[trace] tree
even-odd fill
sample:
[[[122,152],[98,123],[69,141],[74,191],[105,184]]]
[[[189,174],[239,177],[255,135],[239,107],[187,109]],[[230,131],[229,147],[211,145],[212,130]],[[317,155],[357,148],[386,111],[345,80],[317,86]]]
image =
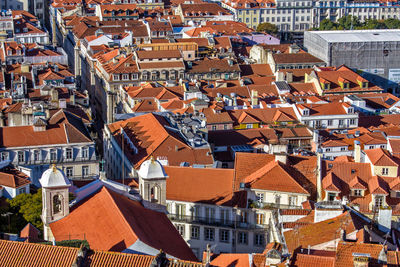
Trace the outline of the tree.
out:
[[[329,19],[325,19],[321,21],[320,25],[319,30],[336,30],[337,26],[336,23],[333,22]]]
[[[37,193],[33,194],[21,194],[17,196],[13,199],[9,200],[10,207],[17,213],[21,214],[26,221],[31,223],[40,230],[43,229],[43,226],[41,218],[42,208],[42,191],[40,188]]]
[[[278,31],[278,29],[276,25],[266,22],[265,23],[261,23],[258,25],[256,30],[259,32],[264,32],[270,34],[276,34]]]
[[[342,29],[348,30],[355,29],[361,26],[363,26],[362,25],[357,17],[350,15],[346,15],[348,16],[344,16],[339,19],[338,22],[339,27],[344,28]]]
[[[387,28],[384,22],[385,21],[373,19],[369,19],[365,21],[363,26],[360,27],[360,29],[385,29]]]

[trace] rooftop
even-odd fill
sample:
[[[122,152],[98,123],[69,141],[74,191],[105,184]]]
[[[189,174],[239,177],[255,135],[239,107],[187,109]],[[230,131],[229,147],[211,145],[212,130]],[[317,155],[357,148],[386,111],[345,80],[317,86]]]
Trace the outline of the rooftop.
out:
[[[396,29],[384,29],[382,30],[352,30],[330,31],[312,31],[309,33],[318,35],[326,41],[331,43],[344,42],[386,42],[390,41],[395,42],[400,42],[400,30]]]

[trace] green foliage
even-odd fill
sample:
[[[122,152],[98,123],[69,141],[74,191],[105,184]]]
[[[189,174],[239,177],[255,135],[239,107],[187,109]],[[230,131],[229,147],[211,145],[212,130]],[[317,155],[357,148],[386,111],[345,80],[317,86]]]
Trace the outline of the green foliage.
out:
[[[265,23],[261,23],[257,26],[256,31],[260,32],[264,32],[270,34],[276,34],[278,31],[278,29],[276,25],[266,22]]]
[[[386,20],[385,19],[384,23],[387,29],[399,29],[400,27],[400,20],[395,19],[391,18],[390,18]]]
[[[13,211],[22,215],[22,216],[26,221],[31,223],[40,230],[42,230],[43,226],[41,218],[42,208],[42,192],[40,188],[37,193],[33,194],[21,194],[15,197],[14,199],[8,200],[10,206]]]
[[[0,214],[3,216],[0,216],[0,232],[13,233],[19,233],[22,229],[27,223],[27,222],[23,217],[23,216],[13,209],[10,206],[8,202],[5,198],[0,198]],[[12,213],[8,215],[5,215],[9,213]]]
[[[326,31],[333,30],[348,30],[355,29],[359,30],[372,29],[400,29],[400,20],[395,19],[391,18],[384,20],[369,19],[364,22],[360,22],[358,18],[352,15],[348,15],[343,17],[338,20],[338,22],[334,22],[328,19],[321,20],[320,27],[314,30],[322,30]]]
[[[321,21],[319,30],[336,30],[337,28],[337,27],[336,23],[335,23],[328,19],[325,19]]]

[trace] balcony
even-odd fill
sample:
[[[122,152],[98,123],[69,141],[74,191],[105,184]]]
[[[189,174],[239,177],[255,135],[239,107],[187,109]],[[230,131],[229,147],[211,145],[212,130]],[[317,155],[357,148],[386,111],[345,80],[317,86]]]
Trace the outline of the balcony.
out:
[[[247,230],[254,229],[262,229],[268,227],[268,225],[264,224],[252,224],[245,222],[236,221],[230,220],[224,220],[205,217],[193,216],[188,216],[176,214],[168,214],[168,217],[171,221],[176,222],[195,224],[212,226],[217,227],[224,227],[236,229],[243,229]]]
[[[99,178],[99,175],[97,174],[89,174],[85,175],[78,175],[68,176],[67,178],[70,180],[88,181],[91,181]]]
[[[267,209],[302,209],[302,206],[293,205],[283,204],[272,203],[262,202],[253,201],[249,206],[250,208]]]
[[[21,165],[46,165],[53,164],[72,163],[76,163],[95,162],[97,161],[97,157],[88,158],[78,157],[70,159],[67,159],[66,157],[62,157],[55,160],[49,159],[45,158],[47,159],[36,160],[32,159],[24,161],[18,161],[18,164]]]

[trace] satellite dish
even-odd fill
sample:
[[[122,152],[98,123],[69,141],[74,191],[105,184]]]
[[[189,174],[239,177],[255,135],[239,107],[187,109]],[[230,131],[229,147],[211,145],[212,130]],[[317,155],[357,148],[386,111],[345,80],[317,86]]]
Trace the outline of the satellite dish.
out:
[[[265,153],[269,153],[270,149],[269,145],[264,145],[263,149]]]

